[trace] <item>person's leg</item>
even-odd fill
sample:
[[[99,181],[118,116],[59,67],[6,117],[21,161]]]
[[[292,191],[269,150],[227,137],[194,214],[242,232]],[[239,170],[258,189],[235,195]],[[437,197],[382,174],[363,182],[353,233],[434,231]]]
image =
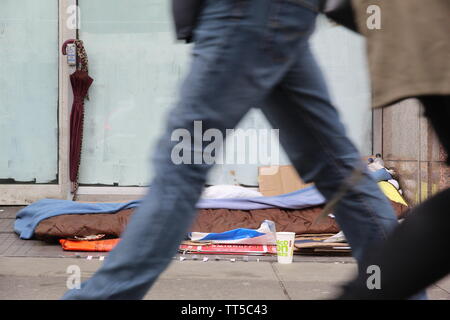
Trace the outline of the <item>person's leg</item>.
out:
[[[201,135],[207,130],[216,129],[225,136],[225,130],[233,128],[247,111],[260,103],[285,73],[296,55],[297,44],[312,27],[317,14],[297,5],[287,6],[287,1],[257,0],[208,0],[195,34],[192,66],[182,91],[178,107],[170,113],[168,124],[154,155],[154,169],[156,174],[149,191],[132,217],[116,248],[110,253],[102,266],[80,289],[67,292],[63,299],[141,299],[171,260],[193,221],[196,211],[195,207],[203,188],[210,165],[205,165],[201,156],[206,156]],[[186,134],[193,138],[193,149],[186,152],[178,141],[171,141],[172,137],[178,138]],[[175,164],[173,158],[187,157],[192,160],[193,164]],[[193,121],[202,121],[202,129],[196,132]]]
[[[275,128],[280,128],[280,140],[291,161],[305,182],[313,182],[328,201],[335,196],[341,186],[357,167],[364,171],[361,179],[349,189],[336,207],[334,213],[339,224],[351,246],[354,257],[360,262],[364,252],[374,244],[385,240],[390,232],[397,226],[397,218],[391,205],[371,176],[358,151],[347,136],[343,125],[336,109],[332,106],[325,83],[320,70],[306,42],[299,55],[296,63],[270,97],[269,102],[261,109]]]
[[[440,96],[424,96],[419,98],[423,105],[425,110],[424,113],[425,114],[437,135],[440,142],[444,149],[447,153],[447,164],[450,165],[450,130],[449,126],[450,118],[450,95],[442,95]]]
[[[343,299],[405,299],[415,293],[426,288],[450,272],[450,255],[446,249],[450,244],[450,239],[447,228],[450,223],[450,188],[432,197],[414,209],[381,248],[373,248],[374,253],[368,256],[363,265],[376,265],[380,267],[381,283],[381,290],[369,290],[366,283],[368,275],[362,275],[345,286],[343,292],[338,298]],[[450,96],[428,96],[420,99],[425,106],[425,115],[429,120],[447,153],[450,154],[450,131],[447,126],[450,121]]]
[[[371,254],[363,264],[368,267],[372,265],[379,267],[380,289],[369,289],[367,282],[370,274],[362,274],[356,279],[345,286],[343,292],[337,299],[350,300],[356,299],[360,300],[375,299],[389,300],[394,299],[406,299],[429,286],[446,275],[450,272],[450,255],[447,249],[450,244],[450,239],[448,233],[448,226],[450,222],[450,189],[447,189],[415,208],[399,227],[395,231],[382,247],[374,247]]]

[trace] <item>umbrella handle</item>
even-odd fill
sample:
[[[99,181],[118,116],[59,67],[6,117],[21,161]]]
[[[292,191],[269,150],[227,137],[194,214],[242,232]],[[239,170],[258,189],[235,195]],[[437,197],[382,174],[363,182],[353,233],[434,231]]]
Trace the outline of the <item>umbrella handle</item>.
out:
[[[67,45],[75,42],[77,40],[75,39],[70,39],[66,41],[65,41],[62,46],[62,53],[63,55],[67,55],[67,50],[66,52]]]

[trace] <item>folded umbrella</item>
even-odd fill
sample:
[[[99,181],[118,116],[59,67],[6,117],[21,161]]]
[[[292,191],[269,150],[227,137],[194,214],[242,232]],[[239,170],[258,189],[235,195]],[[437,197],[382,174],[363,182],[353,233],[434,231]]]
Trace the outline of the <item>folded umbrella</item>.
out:
[[[83,135],[84,111],[84,101],[86,97],[93,80],[86,71],[76,70],[70,77],[70,79],[73,91],[74,97],[70,119],[70,179],[73,185],[72,192],[75,193],[77,189],[79,166],[81,158],[82,139]]]
[[[77,65],[77,70],[70,76],[70,80],[73,92],[73,102],[70,119],[70,140],[69,163],[70,180],[72,183],[72,189],[71,191],[74,195],[74,200],[75,200],[78,187],[78,180],[79,168],[81,157],[82,140],[83,136],[84,112],[84,102],[87,97],[88,99],[88,91],[94,80],[89,76],[88,69],[88,62],[87,55],[84,48],[83,41],[72,39],[65,42],[63,46],[63,54],[66,54],[66,46],[70,43],[74,43],[76,47]]]

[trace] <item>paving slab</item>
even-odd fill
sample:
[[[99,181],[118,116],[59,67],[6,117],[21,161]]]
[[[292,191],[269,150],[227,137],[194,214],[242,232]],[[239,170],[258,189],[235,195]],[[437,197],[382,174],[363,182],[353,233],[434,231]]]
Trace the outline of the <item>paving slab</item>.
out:
[[[427,289],[428,299],[431,300],[450,300],[450,293],[440,287],[436,285],[432,285]]]
[[[294,264],[273,264],[274,269],[284,286],[290,298],[294,300],[317,300],[333,298],[339,293],[339,286],[349,280],[357,272],[356,263],[296,263]]]
[[[335,297],[341,285],[352,276],[356,269],[355,264],[343,263],[324,263],[306,262],[284,265],[268,262],[182,261],[174,260],[148,293],[144,299],[161,300],[316,300],[331,299]],[[0,257],[0,300],[59,299],[67,289],[66,284],[69,276],[68,267],[76,265],[80,268],[82,281],[88,279],[104,263],[97,259],[69,258]],[[427,290],[431,300],[450,300],[450,294],[438,286],[434,285]],[[444,282],[450,281],[446,278]]]
[[[251,299],[264,300],[279,300],[288,299],[279,283],[278,279],[270,263],[264,262],[219,262],[173,261],[167,270],[163,273],[145,299],[168,300],[206,300],[215,299],[220,300],[235,299],[247,300]],[[0,264],[0,299],[58,299],[66,290],[66,283],[69,275],[67,271],[69,266],[77,265],[80,269],[82,280],[89,278],[103,263],[99,260],[44,258],[24,258],[14,257],[10,258],[0,257]]]
[[[25,207],[23,206],[0,206],[0,218],[9,218],[14,219],[16,216],[17,212],[23,208]]]
[[[193,281],[188,279],[172,280],[160,279],[143,299],[156,300],[288,300],[289,298],[285,295],[277,280],[240,280],[210,279],[198,281]]]
[[[448,276],[441,280],[436,283],[437,286],[443,290],[450,294],[450,275],[448,275]]]

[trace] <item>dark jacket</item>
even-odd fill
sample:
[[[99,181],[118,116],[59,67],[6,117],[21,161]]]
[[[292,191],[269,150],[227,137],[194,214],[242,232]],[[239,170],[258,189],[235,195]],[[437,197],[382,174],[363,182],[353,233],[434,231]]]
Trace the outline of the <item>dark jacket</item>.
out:
[[[178,40],[183,40],[188,43],[192,41],[193,31],[195,29],[198,19],[198,17],[204,4],[205,0],[172,0],[172,11],[175,27],[176,36]]]

